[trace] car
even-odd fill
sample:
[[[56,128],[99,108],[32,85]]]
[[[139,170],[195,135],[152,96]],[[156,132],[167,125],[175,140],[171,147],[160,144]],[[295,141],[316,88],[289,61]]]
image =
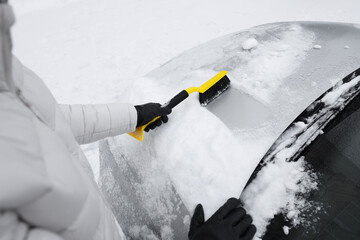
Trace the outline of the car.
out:
[[[313,161],[307,154],[320,139],[327,135],[327,128],[336,114],[354,101],[359,89],[358,78],[360,62],[360,27],[355,24],[316,22],[284,22],[264,25],[224,36],[201,45],[184,53],[143,77],[135,80],[119,95],[120,99],[134,102],[153,101],[165,102],[182,89],[200,84],[221,70],[226,70],[231,81],[231,87],[205,108],[199,106],[196,94],[173,110],[168,124],[146,135],[144,142],[138,142],[127,135],[100,142],[100,173],[99,184],[126,236],[130,239],[186,239],[191,214],[196,204],[202,202],[207,218],[229,197],[241,197],[247,210],[251,213],[258,230],[256,238],[278,239],[295,236],[311,238],[307,228],[315,228],[314,234],[321,234],[323,227],[315,224],[306,224],[311,217],[302,217],[305,213],[297,208],[310,208],[316,199],[316,193],[328,188],[323,166],[312,166]],[[296,140],[301,132],[307,129],[310,117],[319,116],[325,116],[325,121],[315,121],[317,128],[310,134],[301,135],[301,147]],[[327,207],[319,203],[315,209],[319,209],[318,222],[329,223],[329,220],[320,221],[325,215],[332,219],[334,213],[327,215],[323,211]],[[324,106],[322,99],[334,104],[345,94],[349,98],[336,108]],[[279,151],[293,142],[295,147],[279,155]],[[354,198],[350,201],[355,213],[360,201]],[[278,162],[282,163],[273,174],[267,170]],[[355,224],[354,235],[358,234],[359,224]],[[338,208],[335,203],[328,206]],[[290,198],[292,206],[288,204]]]

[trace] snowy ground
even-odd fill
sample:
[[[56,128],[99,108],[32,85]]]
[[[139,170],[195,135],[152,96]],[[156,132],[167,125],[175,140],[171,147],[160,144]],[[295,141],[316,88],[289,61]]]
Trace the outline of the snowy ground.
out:
[[[159,0],[146,1],[140,0],[129,1],[121,0],[53,0],[12,0],[18,20],[13,30],[15,53],[21,60],[43,78],[60,103],[99,103],[116,101],[120,92],[136,79],[186,50],[199,44],[223,35],[261,24],[280,21],[306,20],[346,22],[360,23],[360,16],[355,9],[359,9],[360,2],[356,0],[335,1],[323,0],[314,2],[309,0],[288,2],[284,0],[268,1],[264,0],[250,1],[229,0],[225,1],[204,0],[194,1],[186,0],[174,2]],[[86,153],[97,175],[98,175],[98,152],[96,143],[84,147]],[[250,41],[242,47],[247,48],[257,44]]]

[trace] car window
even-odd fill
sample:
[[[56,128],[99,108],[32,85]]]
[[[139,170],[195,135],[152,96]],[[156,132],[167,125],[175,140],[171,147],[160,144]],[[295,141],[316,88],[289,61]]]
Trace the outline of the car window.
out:
[[[301,154],[300,157],[304,157],[308,164],[318,174],[318,189],[307,194],[306,198],[311,204],[311,208],[302,210],[302,217],[304,220],[301,225],[294,226],[289,222],[283,214],[276,215],[269,225],[263,239],[360,239],[360,95],[359,95],[323,129],[324,133],[316,138]]]

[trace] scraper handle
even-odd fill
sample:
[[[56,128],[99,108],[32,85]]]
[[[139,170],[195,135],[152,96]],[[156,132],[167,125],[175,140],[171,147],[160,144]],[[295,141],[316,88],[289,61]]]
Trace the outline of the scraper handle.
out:
[[[162,107],[170,107],[172,109],[187,98],[189,95],[189,93],[185,90],[183,90],[174,97],[168,102],[162,105]]]

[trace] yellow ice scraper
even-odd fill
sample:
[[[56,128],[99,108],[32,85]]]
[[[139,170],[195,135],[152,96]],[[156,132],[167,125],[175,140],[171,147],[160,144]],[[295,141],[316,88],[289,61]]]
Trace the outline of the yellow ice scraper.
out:
[[[199,99],[201,106],[205,106],[216,98],[229,88],[230,84],[230,80],[226,75],[228,71],[221,71],[216,75],[212,78],[199,87],[191,87],[187,89],[180,92],[168,102],[161,106],[164,107],[169,107],[172,109],[188,97],[191,93],[195,92],[199,92]],[[137,127],[135,131],[127,134],[133,137],[140,141],[144,140],[143,139],[143,134],[144,130],[147,126],[155,121],[160,118],[160,116],[153,119],[153,120],[142,126]]]

